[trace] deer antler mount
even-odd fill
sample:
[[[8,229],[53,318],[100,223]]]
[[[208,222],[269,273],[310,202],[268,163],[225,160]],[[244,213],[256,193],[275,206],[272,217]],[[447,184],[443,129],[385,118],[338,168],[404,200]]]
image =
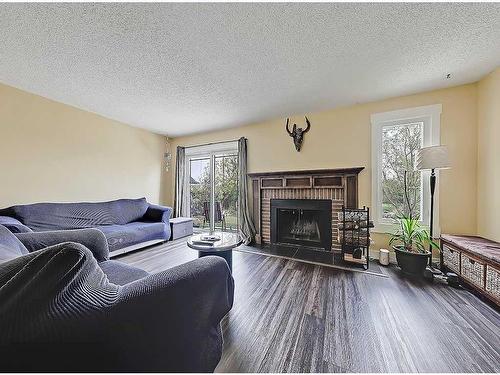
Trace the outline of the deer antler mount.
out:
[[[289,129],[289,118],[286,119],[286,130],[287,132],[293,139],[294,144],[297,151],[300,152],[305,133],[307,133],[310,129],[311,125],[307,117],[305,117],[306,127],[305,129],[301,128],[298,128],[296,124],[293,124],[293,127],[291,132]]]

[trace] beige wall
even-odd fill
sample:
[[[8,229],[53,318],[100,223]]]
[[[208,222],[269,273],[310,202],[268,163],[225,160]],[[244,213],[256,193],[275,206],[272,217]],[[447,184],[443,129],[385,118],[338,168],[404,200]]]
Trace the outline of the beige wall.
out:
[[[371,206],[371,151],[370,114],[417,106],[440,103],[444,106],[441,121],[441,143],[449,145],[453,168],[442,172],[439,180],[441,224],[442,232],[478,234],[500,241],[500,227],[496,225],[495,215],[500,209],[500,152],[496,149],[500,135],[500,68],[478,83],[309,114],[312,125],[300,153],[295,152],[291,138],[287,136],[282,119],[215,132],[172,139],[172,148],[238,138],[242,136],[248,137],[249,157],[249,172],[362,166],[366,168],[360,175],[360,204]],[[0,155],[1,181],[0,208],[14,204],[44,201],[94,201],[128,197],[146,196],[153,203],[173,204],[174,171],[164,172],[162,158],[166,138],[112,120],[0,84]],[[375,235],[376,247],[386,246],[387,236]],[[304,123],[301,115],[290,119],[299,124]]]
[[[499,220],[500,216],[500,68],[497,69],[478,83],[478,168],[477,172],[478,188],[478,193],[477,197],[478,205],[478,234],[485,237],[493,240],[500,241],[500,224]]]
[[[173,146],[181,145],[186,146],[209,142],[234,139],[244,136],[248,138],[248,168],[250,172],[364,166],[365,170],[360,175],[360,204],[371,206],[371,131],[370,114],[411,107],[441,103],[443,108],[441,120],[441,143],[449,145],[453,168],[442,172],[439,180],[441,227],[443,232],[472,234],[476,232],[476,209],[477,117],[477,84],[470,84],[457,87],[331,110],[324,112],[307,114],[312,124],[312,128],[306,136],[301,153],[296,152],[291,139],[285,132],[283,118],[275,120],[222,131],[178,138],[173,140]],[[170,205],[173,201],[174,181],[171,170],[166,180],[165,199]],[[375,235],[376,247],[387,246],[387,236]],[[299,124],[303,124],[303,117],[295,116],[291,120]]]
[[[145,197],[152,202],[159,203],[161,192],[162,157],[166,138],[100,116],[4,85],[0,84],[0,208],[11,205],[45,201],[95,201],[126,197]]]
[[[360,204],[371,206],[371,151],[370,114],[417,106],[441,103],[443,107],[441,122],[441,143],[449,145],[453,168],[442,172],[439,180],[441,224],[442,232],[477,234],[500,241],[500,227],[495,219],[500,209],[500,153],[497,148],[500,137],[500,67],[478,83],[309,114],[313,129],[306,135],[301,153],[296,153],[291,139],[285,132],[283,119],[215,132],[172,139],[172,150],[178,145],[188,146],[216,141],[235,139],[244,136],[248,138],[249,158],[249,172],[365,166],[365,170],[360,175]],[[162,156],[165,148],[165,137],[139,129],[26,92],[0,84],[0,207],[16,204],[44,201],[94,201],[128,197],[146,196],[151,202],[173,205],[174,171],[164,172]],[[376,247],[386,246],[387,236],[375,235]],[[292,122],[303,124],[303,116],[293,116]]]

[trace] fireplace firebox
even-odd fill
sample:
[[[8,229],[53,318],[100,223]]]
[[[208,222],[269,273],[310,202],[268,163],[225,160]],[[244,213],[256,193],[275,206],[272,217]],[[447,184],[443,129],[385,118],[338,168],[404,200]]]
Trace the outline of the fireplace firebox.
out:
[[[327,199],[270,199],[271,211],[271,243],[278,244],[291,244],[319,248],[330,251],[332,247],[332,201]]]

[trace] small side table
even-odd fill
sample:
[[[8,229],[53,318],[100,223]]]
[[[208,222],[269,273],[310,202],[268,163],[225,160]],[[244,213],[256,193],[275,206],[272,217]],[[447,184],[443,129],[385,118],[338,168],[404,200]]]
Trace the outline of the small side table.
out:
[[[178,217],[176,218],[171,218],[170,221],[171,232],[170,241],[176,240],[176,239],[188,236],[193,234],[193,219],[186,217]]]
[[[225,259],[232,273],[232,250],[241,245],[243,241],[237,233],[227,232],[215,232],[212,234],[217,236],[221,239],[215,242],[211,245],[196,244],[197,241],[201,241],[201,237],[207,233],[199,234],[190,237],[187,243],[188,247],[198,251],[199,258],[206,256],[212,255],[221,257]]]

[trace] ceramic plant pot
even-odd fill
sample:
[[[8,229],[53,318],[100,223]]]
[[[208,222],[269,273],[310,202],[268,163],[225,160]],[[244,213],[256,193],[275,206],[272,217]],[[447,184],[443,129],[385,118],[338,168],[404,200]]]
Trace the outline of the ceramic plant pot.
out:
[[[419,253],[409,252],[405,250],[402,246],[392,246],[395,252],[398,265],[404,273],[416,276],[423,276],[428,263],[430,254],[429,252],[423,253]]]

